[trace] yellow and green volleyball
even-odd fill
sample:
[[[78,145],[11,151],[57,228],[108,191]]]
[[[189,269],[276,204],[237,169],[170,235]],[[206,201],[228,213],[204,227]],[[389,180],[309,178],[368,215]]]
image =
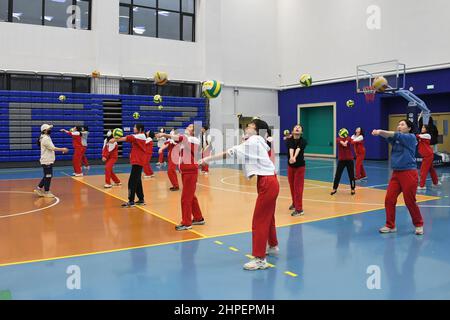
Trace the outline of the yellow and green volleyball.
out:
[[[346,103],[347,107],[352,108],[355,104],[356,103],[352,100],[348,100]]]
[[[386,78],[382,76],[379,76],[374,79],[372,84],[376,91],[379,92],[384,92],[389,86],[388,82]]]
[[[113,137],[115,138],[119,138],[123,137],[124,133],[123,135],[123,130],[121,128],[117,128],[113,130]]]
[[[312,78],[310,74],[303,74],[302,76],[301,74],[300,80],[300,84],[305,87],[308,87],[312,85]]]
[[[283,134],[285,135],[283,136],[286,136],[290,134],[290,131],[288,130],[284,130]]]
[[[167,84],[168,80],[168,76],[166,72],[163,72],[159,71],[154,74],[154,81],[157,85],[161,86]]]
[[[163,110],[163,106],[161,104],[159,107],[158,105],[158,110]]]
[[[213,98],[217,98],[220,95],[222,87],[221,83],[217,81],[213,80],[211,81],[207,81],[203,83],[202,87],[202,91],[205,97],[209,98],[209,99]]]
[[[133,118],[137,120],[138,119],[140,118],[140,114],[138,112],[134,112],[133,114]]]
[[[58,99],[59,99],[60,102],[65,102],[66,100],[66,96],[64,95],[60,95]]]
[[[153,99],[154,103],[157,104],[161,104],[162,102],[162,97],[159,95],[155,95]]]
[[[349,134],[348,130],[345,128],[343,128],[339,130],[339,133],[338,133],[341,138],[347,138]]]

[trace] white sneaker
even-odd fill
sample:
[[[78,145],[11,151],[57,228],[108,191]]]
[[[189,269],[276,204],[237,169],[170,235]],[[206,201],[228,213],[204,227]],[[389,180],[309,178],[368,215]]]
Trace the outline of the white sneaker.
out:
[[[113,186],[122,186],[122,183],[118,182],[120,183],[114,183]]]
[[[423,227],[416,227],[415,230],[415,234],[418,235],[423,235],[424,233]]]
[[[267,246],[266,251],[266,255],[273,256],[278,256],[280,250],[278,246],[273,247]]]
[[[150,179],[151,177],[152,176],[148,176],[144,175],[143,178],[146,179]]]
[[[243,268],[246,270],[254,271],[255,270],[263,270],[269,268],[269,265],[266,260],[267,259],[255,258],[249,262],[245,264],[244,264]]]
[[[90,170],[90,166],[84,166],[85,171],[86,170]]]
[[[44,195],[44,191],[42,189],[38,188],[37,187],[34,191],[34,193],[38,195],[39,197],[43,197]]]
[[[43,195],[43,197],[50,198],[55,198],[55,197],[49,190],[48,192],[44,192]]]
[[[384,226],[378,230],[380,231],[378,232],[383,233],[393,233],[397,232],[397,229],[395,228],[390,228],[386,226]]]
[[[78,174],[74,173],[73,172],[73,176],[76,177],[83,177],[83,173]]]
[[[437,184],[432,184],[432,187],[437,188],[440,186],[442,186],[442,184],[439,180]]]
[[[105,184],[104,187],[105,189],[112,188],[112,185],[110,184]]]
[[[417,191],[425,191],[428,189],[425,187],[420,187],[420,185],[417,189]]]

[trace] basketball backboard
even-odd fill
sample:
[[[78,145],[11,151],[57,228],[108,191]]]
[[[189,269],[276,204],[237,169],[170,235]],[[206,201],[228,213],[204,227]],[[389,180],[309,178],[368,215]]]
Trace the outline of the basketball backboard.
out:
[[[401,63],[397,60],[392,60],[390,61],[386,61],[362,65],[357,66],[356,84],[357,88],[357,93],[364,93],[364,88],[371,86],[374,79],[379,76],[383,76],[387,79],[389,84],[389,89],[385,92],[394,92],[401,89],[405,89],[406,64]]]

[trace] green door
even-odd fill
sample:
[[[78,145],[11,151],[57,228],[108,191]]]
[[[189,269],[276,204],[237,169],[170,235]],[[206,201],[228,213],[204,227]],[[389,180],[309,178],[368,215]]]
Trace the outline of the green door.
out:
[[[308,143],[306,150],[306,154],[330,155],[334,155],[334,128],[333,105],[325,106],[309,107],[300,107],[299,117],[300,123],[304,129],[304,137]]]

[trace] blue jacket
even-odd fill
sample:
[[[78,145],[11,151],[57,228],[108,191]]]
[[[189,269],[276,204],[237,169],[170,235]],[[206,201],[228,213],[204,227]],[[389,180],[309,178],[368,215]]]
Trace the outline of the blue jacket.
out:
[[[393,170],[403,171],[406,170],[417,169],[415,156],[416,152],[417,141],[414,134],[405,134],[396,132],[392,138],[387,138],[387,141],[392,144],[391,161],[391,166]]]

